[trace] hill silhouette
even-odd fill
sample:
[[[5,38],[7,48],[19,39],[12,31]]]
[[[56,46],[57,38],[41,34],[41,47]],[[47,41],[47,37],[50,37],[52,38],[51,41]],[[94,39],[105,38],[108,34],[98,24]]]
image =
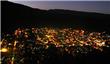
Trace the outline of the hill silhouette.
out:
[[[61,27],[77,27],[75,28],[79,27],[83,27],[87,29],[87,30],[94,31],[105,31],[110,32],[110,21],[109,23],[110,19],[110,14],[95,13],[91,12],[84,12],[69,10],[58,9],[54,9],[46,10],[36,9],[23,5],[15,3],[14,3],[7,1],[2,1],[1,4],[1,8],[2,14],[1,12],[2,20],[1,24],[2,30],[2,32],[10,32],[19,27],[36,26],[34,25],[42,26],[46,26]]]

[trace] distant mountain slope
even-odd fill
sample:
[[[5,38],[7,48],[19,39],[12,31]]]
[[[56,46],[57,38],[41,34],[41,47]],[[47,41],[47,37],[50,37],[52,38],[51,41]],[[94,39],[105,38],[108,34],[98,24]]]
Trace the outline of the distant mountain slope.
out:
[[[20,26],[24,26],[23,27],[27,25],[32,26],[37,25],[41,26],[42,24],[42,26],[47,25],[47,26],[50,25],[57,27],[66,27],[70,26],[71,27],[85,27],[86,29],[98,31],[110,31],[110,14],[104,14],[89,12],[82,12],[78,11],[66,10],[58,9],[46,10],[34,9],[27,6],[26,6],[19,4],[14,3],[6,1],[2,1],[1,3],[2,15],[1,14],[2,18],[2,32],[13,30],[18,27]]]

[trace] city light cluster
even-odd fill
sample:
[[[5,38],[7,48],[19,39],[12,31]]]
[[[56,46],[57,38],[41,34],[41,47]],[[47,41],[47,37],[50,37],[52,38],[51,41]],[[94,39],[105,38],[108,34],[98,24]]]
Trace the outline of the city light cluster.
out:
[[[1,61],[3,62],[1,63],[19,64],[23,64],[27,63],[24,61],[27,59],[34,61],[35,60],[30,59],[32,58],[30,57],[37,58],[36,62],[37,60],[37,64],[42,63],[42,61],[46,61],[41,59],[48,58],[46,59],[53,57],[50,55],[55,54],[61,57],[63,57],[65,54],[66,53],[73,56],[77,56],[86,54],[87,55],[89,53],[103,52],[104,51],[104,47],[109,48],[110,46],[110,35],[104,32],[90,32],[82,29],[64,28],[54,28],[44,27],[42,28],[20,28],[16,29],[13,33],[9,34],[2,34],[2,38],[0,43],[1,47],[1,48],[0,52],[4,52],[1,54],[3,55]],[[7,53],[6,55],[3,53]],[[39,57],[40,57],[39,60],[38,57]],[[53,50],[53,54],[52,52]]]
[[[12,45],[17,46],[15,45],[21,43],[25,41],[30,41],[35,43],[36,44],[40,44],[44,45],[49,44],[53,44],[57,47],[63,47],[64,45],[71,46],[87,46],[85,45],[89,46],[94,47],[92,48],[98,49],[102,51],[104,49],[101,49],[105,46],[108,46],[105,44],[110,44],[110,38],[108,36],[110,35],[106,36],[105,37],[104,32],[100,33],[101,32],[91,32],[85,31],[81,29],[77,30],[79,29],[67,28],[48,28],[46,27],[42,28],[32,28],[28,29],[30,28],[24,28],[26,29],[22,28],[23,29],[19,28],[16,30],[15,31],[13,35],[8,34],[4,36],[9,36],[9,35],[13,37],[8,38],[6,41],[6,38],[2,38],[2,43],[4,44],[8,43],[9,45],[14,44]],[[10,42],[7,40],[11,39],[12,38],[13,41],[10,41]]]

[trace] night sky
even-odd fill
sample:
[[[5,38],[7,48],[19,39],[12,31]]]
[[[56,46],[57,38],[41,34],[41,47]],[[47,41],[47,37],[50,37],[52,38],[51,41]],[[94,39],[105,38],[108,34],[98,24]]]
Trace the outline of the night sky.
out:
[[[35,8],[44,9],[48,10],[49,9],[66,9],[70,10],[83,11],[92,12],[96,12],[101,13],[110,14],[110,1],[13,1],[13,2],[22,4]]]

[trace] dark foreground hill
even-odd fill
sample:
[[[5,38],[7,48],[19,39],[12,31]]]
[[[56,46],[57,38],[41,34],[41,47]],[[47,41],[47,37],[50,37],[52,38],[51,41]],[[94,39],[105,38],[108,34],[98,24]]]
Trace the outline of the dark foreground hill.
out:
[[[44,26],[62,27],[83,27],[91,31],[105,31],[110,32],[110,14],[102,14],[98,13],[86,12],[75,11],[69,10],[55,9],[49,10],[45,10],[35,9],[22,5],[6,1],[2,1],[1,3],[2,15],[1,14],[2,18],[2,23],[1,21],[2,25],[1,24],[2,28],[2,32],[12,31],[17,28],[20,27],[35,26],[35,25]]]

